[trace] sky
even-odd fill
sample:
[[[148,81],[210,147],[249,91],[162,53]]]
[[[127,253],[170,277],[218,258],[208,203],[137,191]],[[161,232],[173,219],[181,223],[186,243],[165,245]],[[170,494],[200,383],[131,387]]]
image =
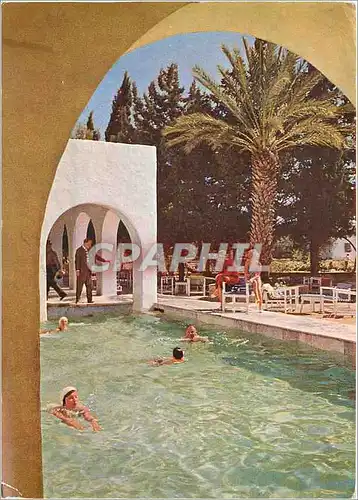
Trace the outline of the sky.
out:
[[[217,65],[227,66],[227,60],[221,50],[221,45],[225,44],[230,48],[236,47],[243,49],[242,35],[238,33],[218,32],[208,33],[193,33],[173,36],[145,46],[123,56],[118,60],[104,77],[85,108],[79,118],[79,122],[86,122],[90,111],[94,110],[94,119],[95,127],[100,129],[102,140],[109,120],[113,98],[122,82],[124,72],[127,71],[132,80],[136,82],[140,96],[146,91],[150,82],[156,79],[161,68],[165,68],[172,63],[177,63],[179,68],[180,84],[188,89],[193,81],[192,68],[197,64],[212,76],[219,80]],[[246,36],[250,44],[254,41],[252,37]]]

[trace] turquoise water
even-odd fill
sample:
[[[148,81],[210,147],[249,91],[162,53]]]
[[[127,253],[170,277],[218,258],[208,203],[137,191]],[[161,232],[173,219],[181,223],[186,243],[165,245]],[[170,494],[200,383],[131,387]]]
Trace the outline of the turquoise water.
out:
[[[81,399],[97,415],[104,430],[99,433],[71,429],[46,412],[42,412],[44,476],[45,496],[50,497],[75,497],[228,498],[351,497],[354,490],[355,451],[355,403],[348,396],[355,386],[355,374],[334,356],[302,346],[215,328],[202,327],[199,332],[213,339],[213,344],[185,345],[186,363],[172,366],[150,367],[145,361],[158,355],[169,356],[184,331],[184,323],[170,323],[159,317],[145,315],[85,319],[70,325],[70,332],[41,337],[42,407],[57,402],[63,386],[76,385]]]

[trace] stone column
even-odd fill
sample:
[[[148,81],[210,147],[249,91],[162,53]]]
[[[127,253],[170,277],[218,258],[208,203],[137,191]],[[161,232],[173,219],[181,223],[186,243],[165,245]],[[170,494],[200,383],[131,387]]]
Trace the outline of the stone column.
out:
[[[99,255],[106,259],[111,261],[110,265],[104,263],[102,264],[104,269],[108,268],[107,270],[97,273],[97,295],[116,296],[117,294],[117,285],[116,254],[117,231],[120,220],[117,214],[112,211],[107,211],[102,221],[101,229],[100,233],[101,237],[98,242],[106,244],[112,245],[112,252],[107,250],[99,251]]]
[[[143,271],[139,269],[143,259],[147,253],[152,247],[153,243],[151,242],[146,244],[142,243],[141,253],[141,257],[133,263],[133,310],[139,312],[149,310],[157,300],[157,267],[153,266],[149,267]]]
[[[75,253],[78,247],[82,246],[83,242],[86,237],[88,225],[90,218],[88,214],[84,212],[80,212],[75,219],[73,224],[71,228],[72,237],[69,236],[69,258],[70,288],[74,290],[76,289],[76,280],[75,257]]]

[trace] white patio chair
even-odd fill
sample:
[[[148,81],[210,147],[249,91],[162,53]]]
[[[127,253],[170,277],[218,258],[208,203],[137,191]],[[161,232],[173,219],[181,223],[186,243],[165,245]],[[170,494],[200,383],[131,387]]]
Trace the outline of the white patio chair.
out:
[[[162,276],[160,279],[160,294],[165,294],[174,295],[174,286],[175,278],[172,276]]]
[[[188,277],[187,278],[187,292],[188,296],[195,295],[199,295],[204,296],[205,294],[205,284],[204,277],[201,275],[192,275]]]
[[[299,286],[287,286],[274,288],[263,284],[263,304],[265,310],[283,310],[284,313],[292,312],[296,312],[298,308],[299,304]]]
[[[226,299],[230,298],[233,306],[230,310],[235,313],[237,309],[236,307],[237,303],[239,303],[241,298],[241,303],[244,304],[244,312],[249,313],[249,307],[251,292],[251,285],[247,282],[241,284],[235,285],[231,285],[229,290],[226,288],[226,284],[224,281],[222,292],[222,312],[226,312]]]
[[[338,288],[338,285],[334,291],[334,315],[344,315],[355,316],[356,312],[356,292],[349,289]]]
[[[206,296],[208,293],[208,285],[211,281],[211,283],[215,283],[215,278],[199,275],[195,276],[192,275],[187,278],[187,296],[196,295]]]
[[[335,287],[321,287],[320,291],[321,303],[321,313],[333,313],[334,316],[339,315],[347,315],[354,316],[356,312],[356,292],[352,291],[350,287],[339,288],[338,285]],[[348,284],[340,284],[340,286],[345,285],[351,286]],[[331,306],[328,308],[327,306]]]

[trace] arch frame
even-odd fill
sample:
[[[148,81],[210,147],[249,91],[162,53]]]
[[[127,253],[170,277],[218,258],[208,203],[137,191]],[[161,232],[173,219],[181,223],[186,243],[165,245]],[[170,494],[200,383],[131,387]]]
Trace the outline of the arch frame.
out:
[[[290,48],[304,56],[326,74],[355,104],[356,84],[356,3],[334,2],[244,2],[201,4],[200,18],[194,15],[198,5],[177,2],[95,3],[53,3],[5,3],[2,8],[3,58],[3,216],[3,285],[3,376],[2,380],[3,400],[3,479],[18,489],[25,497],[42,498],[42,456],[39,412],[40,368],[38,329],[39,320],[38,253],[46,204],[58,163],[72,128],[96,87],[115,61],[132,47],[156,26],[161,25],[161,35],[157,29],[157,39],[172,35],[174,28],[184,34],[195,21],[204,31],[223,28],[220,13],[229,5],[231,16],[224,15],[228,28],[245,31],[239,22],[250,22],[254,33],[265,38],[263,31],[269,20],[271,31],[269,39]],[[94,19],[96,23],[96,44],[92,44]],[[33,240],[29,242],[28,227],[32,229]],[[83,46],[92,48],[84,54]],[[169,18],[176,11],[179,16]],[[20,129],[23,139],[18,141]]]

